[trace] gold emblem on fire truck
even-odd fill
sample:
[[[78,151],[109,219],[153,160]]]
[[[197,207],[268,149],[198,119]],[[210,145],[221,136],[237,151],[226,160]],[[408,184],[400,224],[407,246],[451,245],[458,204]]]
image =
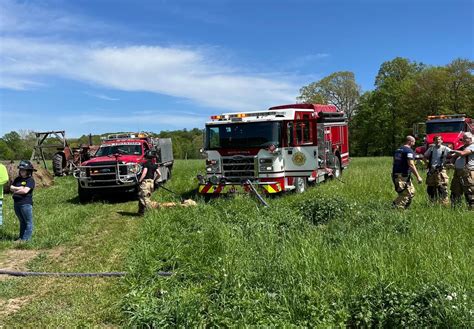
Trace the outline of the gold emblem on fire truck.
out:
[[[292,156],[292,160],[295,165],[300,166],[304,165],[306,161],[306,157],[304,153],[297,151],[299,152],[294,152],[296,153]]]

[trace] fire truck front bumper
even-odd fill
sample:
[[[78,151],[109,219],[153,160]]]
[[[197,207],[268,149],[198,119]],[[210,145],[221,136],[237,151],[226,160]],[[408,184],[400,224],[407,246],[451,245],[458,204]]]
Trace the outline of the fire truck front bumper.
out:
[[[225,194],[242,193],[246,193],[250,191],[250,187],[248,183],[236,184],[238,183],[222,183],[214,184],[207,182],[209,183],[200,183],[198,189],[198,193],[205,195],[216,195]],[[279,193],[283,191],[283,187],[281,183],[273,181],[267,182],[251,182],[256,188],[257,186],[265,193],[270,194],[274,194]]]
[[[104,188],[111,189],[118,189],[123,188],[121,189],[133,188],[138,185],[136,181],[124,182],[126,183],[116,180],[100,180],[82,179],[78,179],[78,181],[82,188],[91,189],[106,189]]]

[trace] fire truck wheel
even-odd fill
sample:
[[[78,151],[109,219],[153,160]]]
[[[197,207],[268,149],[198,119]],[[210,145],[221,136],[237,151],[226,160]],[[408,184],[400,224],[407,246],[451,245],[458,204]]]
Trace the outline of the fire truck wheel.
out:
[[[294,182],[295,188],[295,192],[299,194],[305,192],[307,185],[307,183],[306,178],[298,177],[296,177]]]
[[[93,194],[88,190],[81,187],[79,183],[78,185],[78,195],[80,203],[87,203],[91,201],[93,196]]]

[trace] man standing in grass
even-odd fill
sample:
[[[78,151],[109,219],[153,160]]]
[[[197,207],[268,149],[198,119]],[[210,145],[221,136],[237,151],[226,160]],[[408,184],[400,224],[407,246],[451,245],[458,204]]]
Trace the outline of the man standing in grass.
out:
[[[151,196],[154,190],[154,181],[161,176],[158,169],[158,165],[152,161],[155,156],[154,152],[148,150],[146,154],[147,161],[143,166],[141,175],[138,182],[139,184],[139,190],[138,197],[139,195],[138,211],[138,215],[143,216],[146,210],[148,210],[152,208]]]
[[[462,193],[464,194],[470,210],[474,210],[474,150],[473,135],[468,132],[463,134],[462,140],[464,145],[458,150],[452,151],[455,162],[455,170],[451,186],[451,200],[453,207],[461,202]]]
[[[5,166],[6,165],[4,165],[0,163],[0,226],[2,226],[3,222],[3,185],[7,183],[9,180],[9,178],[7,170]]]
[[[448,155],[452,150],[448,147],[443,145],[443,141],[441,136],[438,135],[433,138],[434,145],[427,149],[424,155],[425,160],[428,161],[428,171],[426,181],[428,195],[431,201],[435,201],[439,200],[443,205],[449,205],[448,190],[448,183],[449,179],[445,167],[445,162]]]
[[[393,207],[399,209],[407,209],[410,205],[415,194],[415,189],[411,181],[411,173],[413,172],[417,179],[418,183],[422,183],[422,179],[417,170],[414,161],[414,153],[412,148],[415,144],[415,138],[411,136],[407,136],[406,139],[405,144],[396,150],[394,154],[394,157],[392,173],[392,178],[396,192],[398,193],[398,197],[393,202]]]

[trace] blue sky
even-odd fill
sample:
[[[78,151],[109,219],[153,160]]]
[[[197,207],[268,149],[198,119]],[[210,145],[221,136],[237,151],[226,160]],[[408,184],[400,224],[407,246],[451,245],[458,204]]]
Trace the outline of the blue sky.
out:
[[[352,70],[363,90],[370,90],[381,63],[399,56],[431,65],[445,65],[457,57],[474,59],[474,0],[363,0],[359,1],[259,0],[132,1],[114,0],[48,0],[26,1],[0,0],[0,135],[12,130],[65,130],[69,136],[117,131],[156,131],[201,127],[211,114],[231,111],[258,110],[281,104],[294,102],[300,88],[336,71]]]

